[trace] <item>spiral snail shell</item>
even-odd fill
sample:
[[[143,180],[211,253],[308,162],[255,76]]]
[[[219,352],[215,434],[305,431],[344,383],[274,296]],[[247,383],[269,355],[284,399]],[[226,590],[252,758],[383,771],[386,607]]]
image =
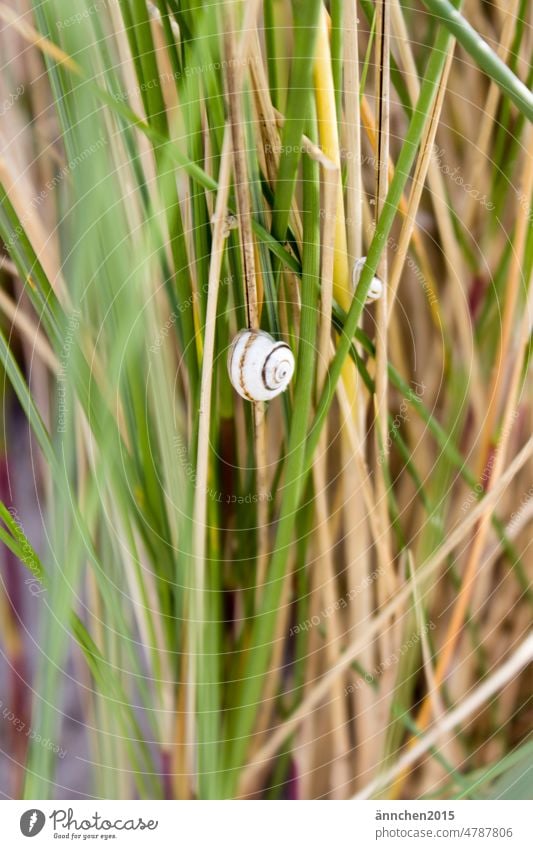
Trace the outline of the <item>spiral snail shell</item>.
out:
[[[268,401],[286,390],[294,373],[295,363],[294,357],[288,345],[282,341],[277,341],[266,331],[246,329],[240,331],[233,340],[228,355],[228,372],[233,387],[242,397],[250,401]]]
[[[365,303],[369,304],[379,299],[383,292],[383,282],[376,276],[374,276],[367,294]],[[362,270],[366,262],[367,257],[363,256],[356,260],[353,266],[352,275],[352,281],[354,289],[357,287]]]

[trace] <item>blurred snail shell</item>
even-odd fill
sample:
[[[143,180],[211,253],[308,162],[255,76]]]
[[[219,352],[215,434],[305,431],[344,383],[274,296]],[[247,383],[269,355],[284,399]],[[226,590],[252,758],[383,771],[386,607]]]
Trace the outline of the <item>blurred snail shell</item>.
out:
[[[269,334],[260,330],[245,329],[240,331],[234,339],[228,354],[228,372],[233,387],[242,397],[250,401],[268,401],[286,390],[294,373],[295,363],[294,357],[288,345],[282,341],[277,341]]]
[[[376,276],[374,276],[367,294],[365,303],[369,304],[379,299],[383,292],[383,282]],[[352,272],[352,283],[355,290],[358,284],[360,275],[368,257],[364,256],[355,261]]]

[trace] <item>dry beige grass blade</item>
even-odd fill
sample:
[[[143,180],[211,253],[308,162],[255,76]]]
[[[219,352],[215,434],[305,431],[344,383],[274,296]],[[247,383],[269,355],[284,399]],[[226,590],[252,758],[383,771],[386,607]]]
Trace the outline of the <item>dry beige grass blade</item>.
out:
[[[530,281],[523,281],[521,263],[530,223],[528,202],[517,204],[517,220],[515,240],[509,271],[507,276],[502,324],[488,392],[488,407],[479,445],[479,462],[477,468],[479,476],[483,472],[490,454],[490,448],[496,420],[500,410],[502,399],[507,396],[505,378],[505,372],[509,367],[509,353],[512,340],[512,332],[521,283],[524,290],[528,290]],[[533,131],[529,125],[524,142],[524,148],[526,160],[522,185],[522,196],[527,199],[531,197],[531,191],[533,183],[533,158],[532,149]]]
[[[342,415],[343,443],[343,486],[339,488],[338,504],[331,505],[329,518],[330,538],[336,539],[340,529],[335,518],[343,514],[350,524],[343,534],[347,560],[347,579],[350,592],[355,595],[355,600],[349,605],[349,613],[353,611],[350,632],[353,636],[366,633],[365,622],[370,618],[373,608],[373,584],[384,573],[381,568],[370,574],[368,560],[371,549],[370,538],[374,543],[380,564],[384,562],[385,555],[382,549],[382,535],[375,506],[370,474],[365,462],[363,451],[364,442],[357,434],[356,424],[346,388],[341,380],[337,387],[337,398]],[[380,726],[381,716],[371,708],[374,696],[371,691],[364,689],[356,692],[355,703],[362,707],[357,718],[359,733],[366,732],[357,749],[357,755],[360,768],[357,772],[374,767],[376,759],[376,751],[372,742]],[[368,645],[360,655],[364,668],[374,668],[373,649]]]
[[[342,652],[342,633],[340,612],[334,610],[340,594],[336,580],[333,555],[334,549],[334,540],[330,532],[330,521],[326,496],[327,486],[327,478],[325,472],[324,456],[318,451],[319,462],[314,465],[313,473],[315,483],[316,535],[315,542],[317,553],[311,577],[312,592],[317,596],[319,609],[331,610],[332,614],[327,618],[327,630],[323,649],[319,653],[323,659],[325,668],[329,668],[337,662]],[[335,788],[350,779],[347,760],[351,748],[348,717],[346,712],[347,704],[344,694],[344,683],[340,677],[334,685],[335,698],[328,707],[331,725],[330,740],[328,740],[329,754],[332,770],[330,789],[333,798],[339,798]],[[341,772],[344,780],[338,781],[336,777]]]
[[[46,228],[32,204],[28,210],[23,202],[25,194],[37,198],[38,192],[25,186],[26,178],[21,181],[15,172],[13,163],[5,158],[0,160],[0,179],[7,191],[12,203],[49,280],[50,280],[65,311],[70,312],[72,308],[71,298],[58,261],[58,253],[55,247],[55,240],[46,232]],[[129,440],[122,406],[110,385],[100,357],[96,351],[92,336],[87,327],[83,327],[81,334],[81,347],[91,368],[93,378],[99,386],[103,396],[108,401],[110,413],[115,416],[124,444],[129,448]],[[6,7],[5,4],[0,4],[0,17],[16,30],[24,39],[55,61],[66,66],[78,76],[82,73],[81,68],[63,51],[47,39],[41,36],[27,20]],[[114,157],[124,163],[124,147],[118,139],[114,149]],[[134,208],[130,205],[127,212],[132,212]],[[26,283],[33,285],[31,278]]]
[[[162,30],[163,23],[160,10],[154,3],[147,0],[147,7],[151,17],[159,26]],[[173,16],[168,16],[170,28],[178,44],[181,42],[181,34],[179,25]]]
[[[399,775],[411,766],[423,755],[438,743],[440,739],[455,728],[462,725],[470,716],[482,707],[492,696],[500,691],[522,671],[533,659],[533,635],[529,635],[519,646],[508,660],[502,665],[470,695],[465,698],[458,707],[448,713],[436,723],[435,727],[429,732],[407,752],[399,757],[398,761],[393,766],[367,785],[364,789],[355,795],[354,799],[367,799],[374,795],[381,789],[385,787]]]
[[[232,161],[231,129],[226,126],[220,166],[217,197],[213,219],[213,230],[208,283],[208,293],[205,323],[198,420],[198,435],[196,485],[194,494],[193,521],[193,542],[195,583],[192,608],[194,612],[191,622],[199,624],[195,632],[191,637],[191,656],[202,657],[201,633],[204,620],[205,553],[206,547],[209,440],[211,397],[217,304],[220,276],[227,232],[226,221]],[[194,687],[195,677],[195,670],[190,667],[188,679]],[[189,709],[187,715],[190,722],[194,721],[195,711]]]
[[[333,557],[334,539],[331,533],[327,497],[327,470],[328,438],[327,429],[323,430],[313,467],[317,524],[316,544],[317,548],[317,560],[313,567],[311,578],[312,591],[324,605],[324,609],[333,608],[338,596]],[[322,230],[320,319],[318,344],[317,395],[321,392],[327,372],[331,346],[331,318],[333,295],[333,280],[335,233],[334,221],[337,204],[339,171],[332,172],[323,170],[324,217]],[[345,701],[342,697],[342,680],[337,681],[337,698],[331,712],[331,736],[333,743],[332,760],[337,769],[345,760],[350,748],[349,730]],[[341,651],[341,638],[339,616],[333,613],[329,620],[330,629],[323,652],[328,664],[335,663]],[[337,782],[332,773],[331,787],[334,799]]]
[[[80,346],[86,358],[87,362],[91,364],[92,377],[98,385],[103,397],[107,401],[111,415],[116,418],[120,433],[125,445],[129,447],[129,439],[126,428],[123,410],[116,393],[110,384],[105,370],[95,348],[93,339],[87,328],[83,327],[81,331],[81,339]],[[6,161],[0,158],[0,180],[9,191],[11,200],[19,218],[24,219],[24,208],[22,196],[18,194],[16,187],[17,182],[13,174],[9,169]],[[50,279],[55,281],[57,295],[63,307],[67,312],[72,310],[72,304],[60,270],[55,263],[51,264],[43,261],[42,265],[47,275],[51,274]],[[47,241],[39,220],[35,218],[31,223],[26,219],[26,228],[30,241],[41,261],[46,252],[44,248]],[[30,277],[24,284],[34,286],[33,282]]]
[[[356,0],[347,0],[344,4],[344,96],[345,106],[343,115],[344,141],[346,152],[347,180],[346,185],[347,236],[349,267],[353,267],[353,262],[363,254],[362,234],[363,230],[362,207],[363,186],[362,173],[360,94],[359,56],[358,45],[358,21]]]
[[[437,308],[438,301],[436,297],[437,286],[431,263],[428,256],[425,244],[420,232],[420,228],[416,224],[412,236],[413,245],[419,258],[421,269],[427,282],[427,290],[433,317],[437,328],[440,324],[439,312]],[[361,99],[361,116],[362,124],[373,152],[375,156],[377,152],[377,138],[373,113],[364,94]],[[403,194],[398,207],[401,216],[405,216],[407,209],[407,201]],[[390,185],[393,178],[395,169],[392,160],[389,160],[388,180]]]
[[[357,385],[356,408],[351,411],[344,386],[339,389],[339,399],[343,416],[347,424],[353,417],[354,427],[348,424],[350,433],[342,441],[341,452],[344,529],[343,540],[348,591],[356,596],[349,608],[347,626],[354,635],[358,633],[361,624],[371,613],[373,602],[371,590],[361,592],[360,588],[366,586],[371,570],[371,533],[376,540],[381,562],[387,557],[378,525],[373,497],[360,448],[364,441],[367,394],[361,382]],[[342,118],[342,127],[347,173],[345,192],[346,198],[346,239],[349,269],[363,253],[363,185],[361,139],[360,90],[357,4],[350,0],[344,4],[344,36],[343,41],[344,57],[344,108]],[[372,744],[379,719],[371,709],[373,694],[369,691],[356,692],[352,700],[356,724],[355,735],[360,742],[356,751],[357,773],[370,769],[375,760],[375,749]],[[370,649],[362,659],[368,668],[374,666]],[[359,498],[362,490],[365,498]]]
[[[337,203],[337,191],[339,175],[338,168],[335,172],[323,171],[322,176],[323,205],[324,213],[321,240],[320,306],[320,313],[318,339],[317,386],[317,398],[322,390],[329,365],[331,341],[331,320],[333,301],[333,278],[335,233],[334,222]]]
[[[434,141],[440,119],[449,73],[453,58],[453,44],[449,51],[446,63],[432,111],[431,118],[426,129],[413,175],[412,188],[409,198],[406,214],[402,226],[388,282],[389,286],[389,301],[388,320],[390,321],[397,292],[416,222],[416,218],[430,165]]]
[[[520,602],[524,597],[524,593],[517,587],[512,569],[501,572],[497,566],[502,555],[502,541],[492,532],[490,541],[486,546],[481,558],[482,564],[477,577],[470,605],[469,615],[472,621],[478,622],[483,635],[479,638],[486,657],[500,657],[505,653],[507,645],[513,638],[513,632],[509,630],[510,620],[516,622]],[[478,677],[479,667],[479,660],[477,652],[472,651],[472,644],[466,639],[459,642],[454,661],[454,677],[447,681],[447,691],[452,703],[459,701],[463,693],[469,689]],[[523,504],[519,512],[517,510],[505,527],[505,536],[514,546],[525,564],[530,556],[530,544],[525,533],[524,546],[517,542],[533,518],[533,498]],[[517,501],[510,492],[513,506]],[[517,476],[516,489],[521,488]],[[523,471],[527,476],[528,470],[526,466]],[[505,725],[504,719],[498,724]]]
[[[481,122],[477,138],[473,147],[467,171],[471,185],[476,186],[486,185],[491,179],[487,166],[487,161],[490,144],[496,122],[498,105],[500,101],[501,91],[495,82],[491,81],[484,105],[481,109],[482,115]],[[505,16],[497,51],[498,56],[506,62],[511,47],[516,27],[516,18],[520,0],[511,0],[506,4]],[[469,232],[473,221],[477,201],[473,194],[465,194],[465,205],[461,216],[464,229]]]
[[[456,643],[459,638],[474,587],[475,578],[480,560],[490,528],[490,514],[485,514],[481,519],[475,534],[474,541],[464,573],[460,590],[445,640],[442,654],[439,658],[435,676],[435,682],[438,687],[446,675]],[[515,404],[520,385],[520,380],[525,349],[528,343],[529,333],[529,321],[527,314],[523,319],[519,345],[517,347],[515,365],[509,388],[509,401],[502,425],[502,438],[496,450],[496,458],[492,466],[487,493],[496,485],[505,463],[508,443],[515,417]],[[429,714],[429,706],[424,705],[419,718],[419,725],[424,726]]]
[[[508,656],[515,646],[530,629],[530,617],[528,605],[524,603],[524,596],[516,591],[514,577],[509,571],[494,577],[491,588],[486,596],[482,614],[478,611],[480,641],[486,662],[493,664]],[[505,736],[497,732],[504,727],[516,728],[517,715],[524,705],[523,693],[527,688],[527,677],[517,677],[494,702],[491,709],[491,720],[492,733],[480,737],[478,750],[471,753],[480,765],[490,765],[506,754]],[[447,679],[447,694],[450,705],[458,705],[465,694],[475,687],[479,680],[479,666],[471,656],[477,654],[465,639],[459,646],[454,660],[453,675]],[[468,725],[463,726],[463,732],[467,735],[478,732],[479,728],[474,718]],[[520,552],[525,563],[530,553],[526,548]],[[455,762],[459,768],[464,757],[464,748],[461,755]],[[450,733],[450,743],[457,745],[457,739]],[[442,782],[442,773],[434,777]],[[429,772],[429,761],[425,770]],[[482,571],[486,568],[485,562]]]
[[[222,260],[227,232],[227,212],[232,160],[232,128],[228,125],[225,131],[219,178],[219,186],[217,194],[213,219],[213,243],[211,251],[208,285],[208,298],[202,366],[202,379],[200,395],[198,450],[198,470],[194,512],[195,520],[196,558],[202,563],[205,558],[205,542],[207,474],[212,367],[214,350],[214,339],[216,319],[216,308]],[[258,0],[254,0],[247,5],[247,13],[244,24],[244,34],[250,28],[258,10]],[[241,37],[236,65],[243,69],[244,43],[245,39]],[[257,310],[257,300],[255,300],[255,310]]]
[[[415,567],[414,557],[412,551],[408,550],[406,555],[407,567],[407,576],[412,588],[413,607],[415,615],[417,630],[420,637],[424,676],[428,687],[428,691],[433,691],[433,685],[434,679],[430,648],[426,628],[426,619],[421,599],[419,583]],[[442,709],[442,705],[439,701],[434,704],[436,714]]]
[[[243,100],[243,73],[239,66],[244,48],[237,52],[233,30],[232,16],[229,5],[226,10],[227,20],[226,38],[228,59],[226,72],[228,105],[233,144],[233,152],[238,225],[240,237],[245,287],[245,301],[249,328],[256,330],[260,328],[254,241],[252,229],[251,204],[246,153],[247,148],[244,129]],[[257,585],[257,594],[259,598],[265,579],[268,560],[268,499],[265,406],[262,402],[253,402],[255,456],[256,460],[258,542],[257,565],[258,572]],[[248,9],[244,29],[247,40],[252,25],[255,20],[259,4],[251,4],[252,12]]]
[[[376,7],[376,28],[375,61],[376,70],[375,97],[377,145],[375,168],[376,189],[375,194],[375,223],[379,218],[384,206],[388,189],[390,102],[390,0],[378,0]],[[378,265],[377,273],[386,281],[387,269],[387,253],[385,249]]]
[[[361,444],[357,438],[353,418],[353,414],[344,385],[340,382],[337,388],[337,394],[341,410],[343,414],[347,448],[358,470],[359,486],[351,495],[361,501],[359,493],[363,494],[363,500],[376,547],[379,553],[381,542],[381,533],[374,504],[369,472],[365,465],[361,450]],[[282,634],[287,627],[288,585],[293,567],[288,567],[280,610],[280,614],[275,641],[274,658],[272,665],[273,670],[280,668],[283,649]],[[372,580],[368,586],[369,574],[365,571],[359,582],[351,587],[356,590],[356,600],[360,602],[359,609],[369,617],[371,613],[371,592]],[[265,732],[270,714],[276,685],[276,675],[270,675],[267,683],[267,687],[263,700],[264,707],[257,730],[256,739]],[[311,631],[311,643],[315,637],[316,646],[314,650],[310,648],[308,655],[308,689],[317,676],[320,666],[320,646],[316,628]],[[253,795],[257,790],[262,771],[261,769],[244,777],[241,792],[244,796]],[[338,531],[335,516],[339,515],[344,505],[340,504],[329,511],[323,527],[330,526],[330,538],[336,538]],[[376,734],[377,722],[376,715],[370,710],[364,712],[362,725]],[[311,613],[320,611],[322,601],[318,592],[312,594],[312,608]],[[376,754],[370,745],[363,753],[369,765],[374,765]],[[365,623],[367,616],[363,615],[358,620],[362,634],[368,633]],[[309,784],[314,785],[312,770],[308,776]],[[369,656],[367,665],[370,669],[374,665]],[[318,520],[319,533],[323,532],[321,522]],[[308,729],[315,726],[314,718],[309,724]],[[365,646],[360,654],[365,661]],[[347,500],[346,504],[350,507],[351,501]],[[373,699],[362,699],[365,703]],[[331,543],[327,543],[326,548],[331,547]],[[252,752],[251,761],[256,756]],[[355,533],[359,532],[356,525]],[[354,634],[360,631],[354,629]]]
[[[81,73],[81,69],[75,61],[56,45],[43,36],[16,11],[10,8],[5,3],[0,3],[0,19],[13,26],[22,36],[27,41],[35,46],[43,53],[60,65],[63,65],[72,71],[77,74]]]
[[[277,128],[283,128],[285,117],[274,108],[270,99],[268,82],[262,59],[258,33],[249,39],[248,51],[255,107],[257,114],[261,143],[258,151],[263,168],[271,186],[275,186],[279,164],[281,140]],[[302,150],[309,157],[320,164],[325,171],[338,171],[338,165],[323,152],[318,145],[314,143],[304,134],[301,139]],[[291,223],[297,242],[301,247],[302,237],[302,226],[301,217],[296,198],[293,198],[291,213]]]
[[[163,748],[170,749],[172,738],[172,728],[174,704],[174,690],[172,664],[173,651],[166,644],[162,616],[155,579],[151,569],[143,566],[148,562],[139,536],[135,534],[136,549],[140,556],[138,562],[126,542],[128,537],[116,506],[110,504],[110,513],[125,555],[124,568],[126,582],[132,603],[132,611],[139,630],[140,642],[147,661],[155,672],[154,677],[155,683],[154,715],[159,731],[159,741]]]
[[[363,440],[356,436],[356,432],[364,423],[365,394],[355,376],[353,365],[348,362],[343,371],[343,377],[337,393],[338,397],[345,397],[346,403],[343,409],[345,431],[341,439],[341,451],[343,459],[342,478],[343,492],[348,493],[358,493],[362,487],[365,497],[365,506],[358,509],[354,515],[352,497],[346,498],[342,507],[344,519],[344,545],[348,562],[347,568],[349,586],[360,586],[369,572],[365,545],[362,558],[358,529],[367,516],[372,526],[377,551],[383,568],[379,571],[379,580],[390,587],[393,582],[391,563],[376,510],[372,490],[367,481],[362,452]],[[327,13],[323,7],[318,36],[317,53],[314,69],[315,92],[320,143],[324,153],[340,167],[340,147],[337,129],[337,119],[329,42]],[[338,179],[337,204],[335,219],[335,248],[333,268],[334,296],[344,308],[348,308],[352,297],[352,287],[349,258],[361,241],[361,232],[354,233],[354,222],[348,219],[347,231],[345,227],[344,205],[341,186]],[[360,175],[354,177],[358,199],[354,199],[353,192],[349,192],[350,204],[361,204],[361,186],[357,187],[360,176],[361,157],[357,153],[358,144],[356,139],[355,150],[348,150],[347,155]],[[351,99],[358,99],[358,87],[350,92]],[[360,135],[356,122],[350,138]],[[352,64],[352,77],[355,72]]]
[[[113,32],[120,60],[120,71],[124,81],[124,89],[128,94],[128,99],[134,111],[145,122],[146,117],[140,89],[137,82],[134,64],[129,47],[126,27],[119,4],[111,3],[109,8],[113,26]],[[150,196],[154,202],[157,183],[155,160],[153,147],[147,137],[139,132],[138,141],[140,151],[139,159],[145,178],[145,182]],[[155,202],[153,207],[157,208]]]
[[[247,313],[248,328],[259,329],[259,316],[254,247],[251,219],[251,205],[246,156],[246,142],[244,130],[244,118],[242,108],[242,73],[238,73],[238,61],[237,52],[234,42],[232,20],[228,18],[226,35],[227,47],[227,95],[230,125],[232,134],[235,181],[235,190],[237,201],[237,215],[240,237],[245,285],[245,301]]]
[[[0,158],[0,180],[7,193],[20,221],[24,223],[24,228],[33,247],[49,280],[53,281],[55,292],[65,309],[71,309],[71,305],[66,284],[61,273],[57,258],[57,252],[36,209],[36,205],[27,203],[27,197],[34,198],[39,194],[26,174],[22,173],[22,163],[16,164],[9,155],[9,147],[2,136],[2,148],[4,153]],[[22,281],[26,284],[32,281]]]
[[[382,543],[385,554],[385,567],[390,576],[389,587],[382,580],[377,583],[379,605],[384,605],[395,589],[391,535],[385,468],[388,456],[388,359],[387,328],[388,298],[388,268],[387,247],[385,246],[376,272],[383,284],[382,294],[378,301],[375,333],[376,339],[374,413],[374,483],[376,507],[382,532]],[[385,205],[388,188],[390,101],[390,0],[377,0],[376,14],[375,66],[376,70],[375,97],[377,147],[375,165],[375,206],[374,231]],[[390,641],[386,638],[381,640],[382,657],[387,657],[391,651]]]
[[[248,56],[253,87],[253,91],[262,132],[266,140],[265,147],[257,152],[265,157],[266,171],[272,186],[276,181],[280,152],[280,139],[276,128],[284,128],[285,116],[274,107],[270,98],[268,82],[262,56],[258,34],[256,30],[250,37],[248,44]],[[322,150],[303,133],[301,140],[302,150],[311,158],[315,160],[326,170],[337,170],[338,166]]]
[[[289,630],[291,606],[291,582],[294,574],[295,560],[294,554],[290,553],[288,562],[287,571],[279,607],[279,613],[274,637],[271,664],[271,673],[266,681],[256,727],[250,746],[251,753],[258,751],[264,743],[276,718],[278,685],[279,681],[278,677],[284,665],[285,638]],[[245,795],[252,796],[260,792],[265,775],[259,771],[246,786]]]
[[[260,140],[258,151],[263,171],[273,190],[275,186],[279,161],[281,143],[277,129],[276,113],[270,99],[268,83],[262,60],[261,47],[258,34],[256,33],[250,41],[249,52],[250,70],[254,103],[257,116],[257,121]]]
[[[345,309],[351,300],[347,250],[343,192],[340,177],[340,146],[338,134],[336,108],[328,29],[329,23],[328,13],[322,5],[318,29],[315,60],[313,66],[313,77],[315,94],[318,134],[321,148],[325,156],[332,160],[339,172],[337,180],[337,209],[334,223],[335,231],[333,277],[334,295]]]
[[[336,161],[321,150],[320,147],[313,142],[303,133],[301,140],[302,150],[312,159],[316,161],[327,171],[339,171],[339,166]],[[284,116],[276,110],[274,112],[277,126],[280,128],[284,127],[285,120]]]
[[[348,645],[336,666],[329,670],[302,701],[291,717],[273,732],[268,742],[249,763],[244,773],[243,782],[250,780],[258,769],[273,756],[285,740],[327,695],[338,676],[343,674],[353,661],[360,656],[361,652],[390,621],[391,617],[407,603],[411,594],[411,585],[405,585],[399,590],[394,598],[366,625],[365,634]],[[491,512],[501,496],[523,466],[533,455],[533,438],[532,436],[513,460],[492,490],[474,507],[466,518],[455,528],[450,531],[440,548],[424,563],[417,568],[417,578],[423,585],[437,571],[445,559],[461,542],[484,515]]]
[[[443,176],[436,160],[431,154],[438,123],[440,118],[445,91],[442,81],[438,94],[438,103],[434,104],[432,119],[427,128],[417,163],[417,170],[411,195],[414,212],[418,207],[423,186],[418,182],[422,179],[423,169],[427,169],[428,186],[442,245],[442,256],[448,271],[448,285],[444,292],[451,292],[446,300],[455,323],[462,348],[462,360],[469,363],[474,376],[471,381],[473,408],[478,423],[482,419],[483,400],[477,357],[473,344],[468,312],[464,307],[465,296],[464,288],[467,277],[465,264],[456,239]],[[420,82],[399,0],[393,0],[393,23],[398,36],[397,43],[401,63],[405,69],[406,84],[412,104],[416,103],[420,89]],[[402,268],[399,256],[395,262],[392,277],[392,285],[396,292]],[[447,63],[442,76],[447,82],[456,41],[452,40],[449,47]],[[423,259],[423,272],[426,277],[431,294],[430,305],[433,309],[436,290],[427,274],[427,263]],[[417,230],[413,230],[413,241],[418,253],[418,240],[414,241]],[[399,254],[407,250],[405,241]],[[401,234],[405,240],[407,232]],[[427,164],[423,161],[428,156]]]
[[[377,551],[379,564],[386,563],[386,552],[383,546],[383,534],[379,519],[378,512],[375,507],[374,495],[371,483],[371,476],[364,457],[364,448],[362,440],[358,437],[356,427],[353,421],[353,411],[346,388],[340,382],[337,389],[337,394],[340,410],[343,416],[342,425],[346,438],[346,445],[357,468],[358,475],[357,479],[358,483],[355,493],[361,492],[366,511],[365,516],[372,539]],[[377,570],[378,575],[383,576],[386,572],[384,567]]]
[[[233,131],[231,125],[226,125],[222,150],[215,210],[212,222],[213,228],[210,260],[201,375],[198,432],[197,461],[193,513],[193,543],[195,583],[192,608],[194,612],[192,621],[199,624],[191,636],[191,657],[202,657],[201,624],[204,620],[205,555],[206,547],[208,474],[209,462],[209,440],[212,380],[218,295],[225,242],[227,235],[227,213],[233,155],[232,140]],[[194,738],[193,725],[195,714],[191,701],[197,675],[195,669],[188,669],[188,716],[190,720],[187,736]],[[238,88],[240,83],[237,77],[238,68],[242,74],[245,38],[241,35],[235,63],[233,84]],[[258,4],[256,0],[248,4],[243,30],[244,34],[250,29],[257,12]],[[257,316],[257,299],[251,306]]]
[[[24,337],[31,347],[31,361],[35,354],[47,367],[52,373],[57,374],[60,369],[60,365],[54,353],[42,332],[25,310],[2,290],[0,290],[0,309],[10,321],[14,329]]]
[[[297,746],[293,751],[293,756],[298,767],[301,778],[303,798],[310,799],[317,797],[316,778],[316,767],[317,755],[315,743],[319,735],[317,712],[303,721],[296,734]],[[317,629],[313,628],[310,633],[307,658],[306,679],[304,687],[304,697],[313,687],[315,683],[320,677],[321,672],[320,663],[321,657],[320,653],[321,639]],[[311,617],[320,614],[319,596],[315,592],[311,598],[311,603],[309,611]]]
[[[328,32],[328,13],[322,8],[314,70],[315,93],[320,144],[325,154],[340,167],[340,148],[337,127],[337,121]],[[352,298],[351,276],[348,263],[348,253],[342,188],[339,181],[337,207],[335,219],[335,247],[333,277],[334,296],[340,305],[345,309],[349,308]],[[363,417],[362,401],[364,396],[358,389],[359,384],[352,362],[347,362],[344,367],[342,381],[351,407],[350,418],[357,422]],[[394,576],[391,558],[383,535],[384,531],[381,526],[374,538],[379,539],[378,550],[382,567],[379,580],[387,588],[386,592],[392,592],[394,587]],[[353,534],[352,517],[345,504],[346,533]],[[379,525],[380,516],[373,503],[371,508],[367,505],[368,515],[376,518],[375,525]],[[346,474],[357,485],[357,475],[351,462],[346,469]]]
[[[372,570],[372,537],[377,539],[376,550],[381,544],[373,503],[373,492],[360,449],[354,450],[352,439],[346,439],[343,444],[342,457],[344,464],[342,489],[344,504],[344,516],[350,516],[351,524],[345,531],[343,540],[346,560],[346,579],[350,601],[346,614],[346,631],[353,640],[365,633],[365,624],[370,618],[374,609],[374,596],[373,589],[378,569]],[[371,688],[355,688],[356,673],[349,668],[345,677],[353,714],[354,731],[358,744],[355,750],[353,773],[356,777],[374,768],[376,761],[376,748],[373,741],[380,728],[380,716],[374,708],[375,694]],[[374,645],[370,645],[361,653],[361,665],[367,670],[375,667]],[[345,405],[341,401],[344,416],[346,417]]]
[[[491,513],[485,513],[476,528],[471,548],[463,575],[461,585],[436,667],[434,680],[436,687],[440,687],[447,673],[458,641],[461,635],[466,614],[473,592],[480,559],[484,549],[490,528]],[[506,405],[502,423],[502,436],[496,448],[490,471],[490,477],[486,488],[487,496],[496,487],[503,470],[509,441],[516,415],[516,404],[519,391],[524,358],[530,335],[530,319],[527,309],[522,318],[519,336],[514,349],[508,353],[513,367],[509,383],[506,389]],[[517,263],[523,254],[527,230],[528,210],[521,210],[515,245]],[[431,694],[428,694],[417,717],[417,726],[423,730],[431,719]],[[533,156],[527,156],[524,183],[525,197],[530,197],[533,190]],[[508,293],[506,304],[506,314],[509,303],[514,314],[516,292],[514,286]],[[506,368],[500,371],[494,395],[497,396],[499,385],[508,369],[510,363],[506,361]]]
[[[193,767],[191,753],[194,747],[194,738],[192,734],[191,724],[188,720],[188,712],[190,708],[190,695],[193,691],[190,672],[191,658],[188,649],[187,636],[185,635],[181,646],[182,658],[180,666],[180,683],[177,694],[175,713],[174,734],[173,733],[174,743],[172,756],[173,786],[176,798],[185,800],[192,798],[193,792]]]

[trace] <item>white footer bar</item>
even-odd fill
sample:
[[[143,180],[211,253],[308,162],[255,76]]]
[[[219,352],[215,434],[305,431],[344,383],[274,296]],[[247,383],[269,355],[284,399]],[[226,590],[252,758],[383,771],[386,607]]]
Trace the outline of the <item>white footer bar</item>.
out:
[[[8,847],[56,847],[67,844],[127,847],[179,847],[185,849],[324,849],[366,849],[371,846],[416,849],[477,846],[522,849],[533,847],[533,828],[531,824],[531,801],[402,802],[370,801],[323,802],[199,801],[195,802],[163,801],[85,801],[4,801],[0,803],[1,845]]]

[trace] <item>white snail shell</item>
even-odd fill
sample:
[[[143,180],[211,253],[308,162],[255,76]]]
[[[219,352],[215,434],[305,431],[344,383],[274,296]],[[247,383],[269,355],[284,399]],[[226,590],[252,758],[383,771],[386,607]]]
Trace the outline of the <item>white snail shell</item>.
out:
[[[228,354],[228,371],[231,382],[235,390],[244,398],[251,401],[268,401],[286,390],[294,373],[295,363],[294,357],[288,345],[282,341],[277,341],[269,334],[260,330],[245,329],[239,332],[233,341]]]
[[[369,304],[377,300],[382,296],[383,290],[383,284],[380,278],[374,276],[367,294],[365,303]],[[366,262],[367,257],[363,256],[355,261],[352,272],[352,281],[354,289],[356,288],[359,281],[359,277]]]

